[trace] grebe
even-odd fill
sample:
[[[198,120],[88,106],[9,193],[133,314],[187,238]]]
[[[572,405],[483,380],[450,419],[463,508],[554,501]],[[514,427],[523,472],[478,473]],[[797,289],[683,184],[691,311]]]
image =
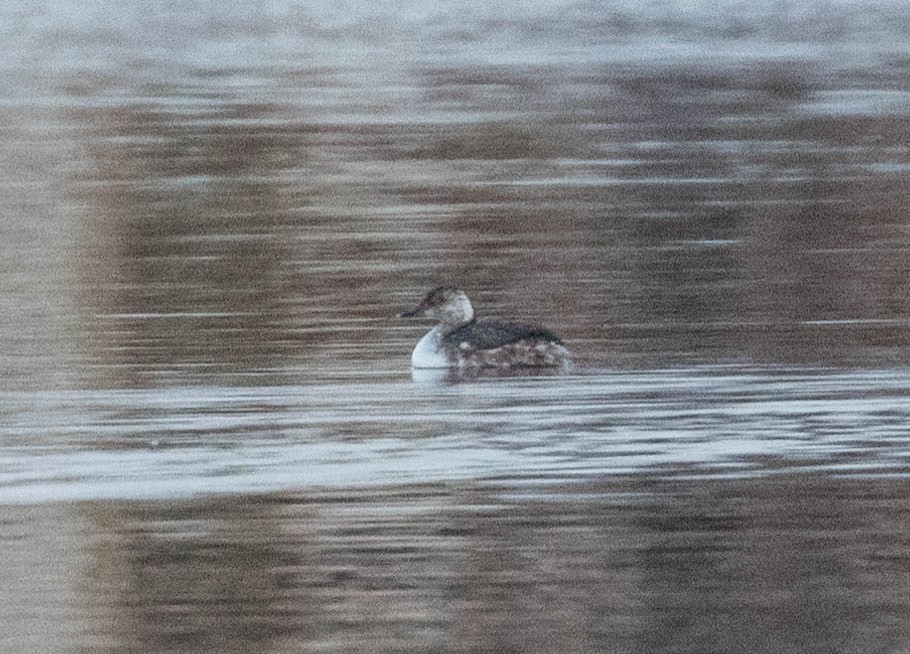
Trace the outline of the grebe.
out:
[[[440,286],[431,290],[413,310],[402,313],[399,317],[422,317],[436,319],[439,323],[420,340],[412,353],[411,362],[413,368],[548,367],[564,367],[570,363],[570,354],[555,334],[541,327],[522,323],[493,320],[477,320],[471,302],[463,291],[453,288]]]

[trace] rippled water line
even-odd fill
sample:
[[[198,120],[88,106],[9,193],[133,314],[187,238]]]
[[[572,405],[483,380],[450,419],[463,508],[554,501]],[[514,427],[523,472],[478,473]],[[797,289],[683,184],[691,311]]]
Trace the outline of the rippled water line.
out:
[[[183,450],[137,450],[117,453],[79,452],[28,456],[24,462],[9,456],[0,457],[0,467],[5,471],[0,482],[0,503],[26,503],[67,500],[182,497],[210,493],[251,493],[303,487],[351,487],[427,481],[464,479],[493,470],[510,470],[509,453],[494,448],[409,450],[404,442],[391,438],[357,443],[317,443],[286,445],[249,445],[227,449],[200,447]]]
[[[50,393],[0,395],[0,407],[6,418],[0,434],[0,504],[73,499],[182,496],[209,493],[249,493],[296,488],[366,486],[422,482],[505,479],[523,484],[631,473],[659,475],[683,468],[745,476],[794,465],[836,470],[885,469],[897,473],[910,462],[910,403],[910,382],[902,371],[826,372],[791,374],[774,371],[711,368],[702,370],[595,374],[561,378],[487,380],[470,384],[427,385],[404,382],[332,384],[310,387],[192,388]]]

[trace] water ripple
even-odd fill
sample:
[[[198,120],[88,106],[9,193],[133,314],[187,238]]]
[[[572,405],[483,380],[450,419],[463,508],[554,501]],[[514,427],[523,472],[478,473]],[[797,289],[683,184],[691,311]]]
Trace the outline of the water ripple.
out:
[[[461,384],[416,384],[406,381],[364,382],[247,388],[188,387],[167,389],[3,394],[0,406],[6,418],[0,430],[0,503],[97,498],[151,498],[321,487],[362,487],[382,484],[471,480],[541,483],[624,474],[672,475],[685,474],[756,475],[794,467],[893,474],[906,472],[910,443],[905,427],[910,417],[910,381],[899,371],[800,372],[723,367],[638,373],[603,372],[567,377],[480,380]]]

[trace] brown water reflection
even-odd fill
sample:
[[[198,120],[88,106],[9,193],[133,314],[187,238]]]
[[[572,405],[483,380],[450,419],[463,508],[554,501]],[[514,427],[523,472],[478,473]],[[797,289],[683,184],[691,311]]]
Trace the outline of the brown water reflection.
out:
[[[6,518],[4,613],[0,621],[9,651],[266,652],[316,651],[727,652],[836,652],[903,651],[909,641],[906,483],[796,475],[767,481],[612,481],[605,485],[569,486],[543,499],[520,493],[507,497],[478,485],[395,487],[367,495],[350,491],[160,503],[87,503],[58,508],[11,509]],[[30,560],[53,555],[53,573],[34,576]],[[61,538],[48,542],[37,535],[52,520]]]
[[[75,54],[60,73],[27,80],[0,108],[4,122],[5,299],[22,310],[0,328],[10,371],[3,384],[130,386],[198,374],[245,374],[301,365],[317,377],[335,368],[401,367],[417,334],[390,319],[397,308],[435,282],[451,281],[469,288],[487,312],[539,317],[565,335],[588,365],[604,366],[738,360],[863,365],[907,364],[908,321],[906,214],[910,165],[910,77],[899,41],[861,59],[850,41],[838,42],[840,57],[769,43],[774,56],[740,53],[736,39],[677,59],[639,59],[636,47],[577,50],[593,32],[567,32],[528,58],[522,30],[485,56],[434,23],[411,50],[394,52],[392,34],[316,30],[317,20],[290,34],[271,21],[275,39],[226,60],[214,54],[237,36],[230,19],[178,14],[186,21],[169,34],[174,43],[197,43],[199,57],[158,57],[153,45],[169,19],[136,21],[149,29],[133,56],[99,65],[96,48],[120,46],[111,33],[80,22],[55,36]],[[593,5],[564,24],[615,25]],[[30,69],[18,58],[5,68],[8,79]]]
[[[910,27],[896,3],[515,3],[195,3],[48,2],[0,7],[0,541],[0,652],[521,651],[712,652],[907,651],[906,367],[910,360],[910,135]],[[412,381],[407,358],[421,330],[392,316],[441,281],[463,285],[482,312],[540,320],[565,338],[579,362],[575,377]]]

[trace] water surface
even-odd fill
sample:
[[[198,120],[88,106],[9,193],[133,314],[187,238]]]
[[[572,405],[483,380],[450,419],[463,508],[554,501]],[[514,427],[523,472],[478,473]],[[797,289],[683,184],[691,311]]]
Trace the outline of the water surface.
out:
[[[907,529],[910,199],[910,36],[899,4],[794,6],[588,3],[306,4],[49,2],[0,9],[0,535],[0,650],[19,652],[529,652],[899,652],[908,650]],[[570,374],[424,378],[408,371],[409,352],[426,327],[393,317],[439,282],[461,285],[483,315],[540,321],[563,337],[577,360]]]

